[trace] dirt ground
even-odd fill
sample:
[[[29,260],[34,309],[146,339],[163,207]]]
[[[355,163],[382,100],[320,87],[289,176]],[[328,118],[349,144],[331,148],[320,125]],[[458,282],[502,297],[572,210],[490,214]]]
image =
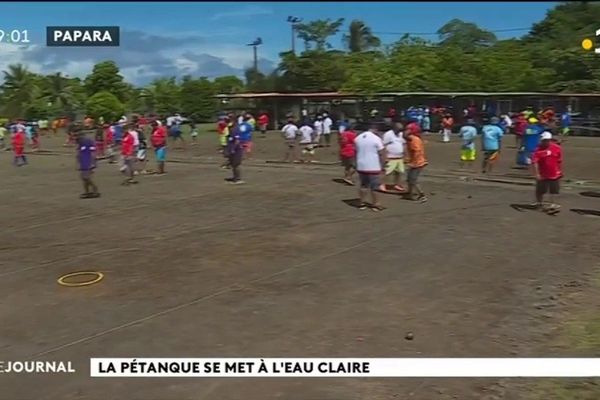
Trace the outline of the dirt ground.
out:
[[[192,149],[169,152],[168,176],[142,176],[138,185],[123,188],[117,166],[101,163],[95,177],[102,193],[101,199],[79,200],[80,186],[72,149],[60,147],[60,139],[44,140],[48,152],[30,156],[30,165],[19,169],[10,165],[11,153],[0,152],[0,173],[4,187],[0,195],[0,293],[0,347],[3,360],[71,360],[78,372],[71,375],[0,375],[0,399],[154,399],[246,399],[335,400],[358,399],[534,399],[541,395],[540,381],[497,379],[90,379],[89,357],[429,357],[594,356],[599,351],[573,347],[563,335],[565,322],[597,305],[600,250],[597,245],[598,218],[576,215],[569,207],[600,209],[600,200],[577,195],[584,188],[597,189],[600,139],[574,138],[565,143],[567,179],[561,199],[564,211],[556,217],[510,209],[509,204],[531,202],[532,190],[524,172],[511,170],[515,149],[505,150],[496,177],[522,184],[465,180],[456,161],[460,145],[439,143],[437,137],[428,137],[427,150],[431,164],[422,181],[431,201],[418,205],[388,194],[383,198],[384,212],[359,211],[342,202],[356,197],[356,189],[331,182],[341,174],[340,166],[267,164],[263,161],[280,159],[284,144],[275,132],[266,139],[257,138],[255,158],[242,167],[246,185],[230,186],[222,181],[231,172],[219,169],[215,136],[206,132]],[[55,282],[60,275],[79,270],[102,271],[106,277],[99,283],[85,288],[65,288]],[[318,152],[319,160],[334,162],[335,147]],[[414,341],[404,340],[406,332],[414,332]]]

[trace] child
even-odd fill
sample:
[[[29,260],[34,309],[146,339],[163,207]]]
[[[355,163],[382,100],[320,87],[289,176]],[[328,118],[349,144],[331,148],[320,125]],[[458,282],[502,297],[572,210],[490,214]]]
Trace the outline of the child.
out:
[[[253,146],[252,137],[253,127],[250,119],[252,115],[248,114],[247,115],[242,123],[238,125],[238,129],[239,129],[238,133],[240,138],[241,145],[247,158],[250,158],[251,156]]]
[[[313,158],[315,154],[314,149],[315,143],[317,139],[314,134],[315,132],[306,120],[299,129],[301,137],[300,144],[302,148],[302,153],[301,162],[306,162],[305,156],[306,154],[309,162],[314,162]]]
[[[28,164],[24,151],[26,140],[26,138],[24,130],[19,128],[12,136],[12,146],[14,157],[13,164],[18,167]]]
[[[32,149],[34,151],[39,151],[40,148],[39,131],[33,124],[29,126],[30,130]]]
[[[112,127],[108,124],[104,124],[104,129],[105,145],[106,149],[107,157],[109,161],[109,164],[113,164],[117,161],[115,161],[114,138],[114,131]]]
[[[225,116],[217,122],[217,133],[219,137],[219,152],[223,154],[227,145],[227,138],[229,134],[230,118],[227,116]]]
[[[463,142],[462,144],[460,157],[461,163],[461,167],[467,166],[468,164],[470,168],[474,166],[474,162],[476,159],[476,155],[475,140],[477,136],[477,129],[473,119],[467,119],[466,123],[460,130],[459,134]]]
[[[134,179],[134,166],[135,158],[134,143],[135,139],[130,130],[125,130],[125,135],[122,139],[121,146],[122,165],[121,170],[125,177],[125,179],[122,183],[122,185],[127,185],[139,183]]]
[[[198,132],[196,126],[196,124],[192,121],[190,124],[191,131],[191,135],[192,145],[196,145],[197,144],[197,140]]]
[[[555,201],[555,196],[559,194],[560,180],[562,177],[562,150],[560,146],[552,141],[552,134],[546,131],[541,134],[541,142],[532,155],[532,167],[536,180],[536,188],[535,192],[536,198],[536,206],[540,207],[543,211],[550,212],[557,211],[561,207],[553,201]],[[550,204],[544,206],[543,199],[544,195],[549,192],[550,194]]]
[[[151,136],[151,142],[154,149],[158,168],[157,175],[165,175],[165,166],[167,146],[166,140],[166,129],[161,125],[160,121],[156,121],[153,125],[154,130]]]
[[[357,135],[355,131],[351,129],[346,129],[342,130],[342,125],[340,125],[339,141],[340,149],[340,158],[342,165],[344,168],[344,176],[343,181],[349,185],[355,185],[352,178],[356,170],[356,150],[354,141]]]
[[[82,180],[84,189],[84,193],[79,196],[82,199],[96,198],[101,196],[97,187],[92,180],[92,176],[96,166],[96,153],[95,155],[96,148],[93,140],[82,134],[76,135],[76,140],[78,144],[77,159],[77,165],[80,172],[80,177]]]
[[[442,130],[443,142],[445,143],[450,142],[450,138],[454,121],[451,114],[447,114],[443,117],[442,122]]]
[[[260,116],[259,115],[258,122],[259,128],[261,132],[261,135],[264,139],[266,136],[266,132],[268,128],[269,120],[269,118],[267,114],[263,112]]]
[[[426,202],[427,198],[418,184],[418,178],[424,167],[428,164],[425,155],[424,144],[418,132],[412,129],[407,129],[406,132],[405,138],[407,142],[407,152],[408,157],[407,164],[409,168],[407,175],[408,192],[407,196],[410,200],[414,200],[422,202]],[[415,199],[412,194],[416,191],[417,193],[417,198]]]
[[[288,123],[282,128],[283,135],[285,140],[286,148],[286,152],[284,162],[294,162],[296,159],[296,150],[295,152],[296,144],[296,137],[298,133],[298,127],[294,124],[292,119],[288,119]]]
[[[105,143],[104,132],[102,128],[101,127],[97,127],[95,131],[95,138],[94,136],[96,151],[96,155],[97,159],[104,158],[106,154],[105,151]]]
[[[321,139],[323,134],[323,127],[324,129],[323,123],[322,116],[320,115],[319,114],[314,122],[315,139],[314,142],[315,143],[315,147],[320,147],[321,143]]]

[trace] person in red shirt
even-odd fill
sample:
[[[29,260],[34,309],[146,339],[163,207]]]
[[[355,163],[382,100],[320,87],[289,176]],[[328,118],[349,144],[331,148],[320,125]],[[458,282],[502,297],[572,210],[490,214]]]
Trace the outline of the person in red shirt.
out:
[[[157,121],[152,124],[153,130],[151,137],[151,143],[154,150],[158,168],[157,175],[164,175],[165,173],[166,152],[167,144],[167,133],[165,127],[161,125],[160,121]]]
[[[532,155],[532,166],[536,179],[536,187],[535,191],[536,201],[536,206],[541,208],[545,211],[553,211],[557,210],[561,207],[554,202],[555,198],[559,193],[560,186],[559,182],[562,177],[562,151],[561,146],[552,141],[552,134],[546,131],[541,134],[540,143]],[[549,192],[550,194],[550,204],[544,206],[543,199],[544,195]]]
[[[343,181],[350,185],[355,185],[352,178],[356,170],[356,162],[355,158],[356,156],[355,139],[357,135],[352,127],[339,134],[340,156],[341,163],[344,168],[344,176]]]
[[[134,165],[135,159],[134,138],[130,132],[134,127],[130,124],[125,126],[124,132],[124,136],[121,143],[121,153],[123,165],[121,169],[126,178],[122,184],[125,185],[133,184],[137,183],[134,178]]]
[[[515,143],[518,150],[521,146],[521,143],[523,135],[524,135],[527,128],[528,122],[526,117],[523,113],[519,113],[517,116],[515,121],[513,125],[514,127],[515,139]]]
[[[267,114],[262,112],[258,118],[258,123],[260,131],[261,131],[262,137],[266,137],[266,132],[268,128],[269,120],[269,118]]]
[[[14,155],[14,159],[13,164],[19,167],[28,164],[26,157],[24,153],[26,138],[25,132],[21,129],[18,129],[16,133],[11,137],[11,143]]]
[[[448,143],[446,142],[450,142],[450,138],[454,122],[452,115],[448,113],[446,113],[442,120],[441,125],[442,123],[442,130],[443,142]]]

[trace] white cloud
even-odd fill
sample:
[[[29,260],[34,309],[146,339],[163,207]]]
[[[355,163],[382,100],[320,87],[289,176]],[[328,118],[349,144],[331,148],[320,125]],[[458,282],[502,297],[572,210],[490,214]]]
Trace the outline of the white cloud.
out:
[[[270,15],[274,13],[272,9],[267,8],[255,5],[248,5],[236,10],[234,8],[230,11],[226,11],[214,14],[211,18],[212,21],[229,18],[248,18],[258,16],[266,15]],[[225,4],[234,6],[238,3],[223,3]]]
[[[32,45],[25,47],[14,45],[0,46],[0,71],[6,70],[9,64],[23,63],[29,70],[37,73],[52,74],[60,71],[65,75],[83,78],[91,72],[94,64],[106,60],[112,60],[116,62],[126,80],[138,85],[143,85],[156,78],[175,76],[179,78],[188,74],[196,77],[205,76],[212,78],[225,75],[235,75],[243,78],[245,68],[252,64],[252,50],[245,45],[221,43],[218,47],[213,46],[214,41],[196,34],[169,36],[140,32],[124,31],[121,38],[127,37],[125,46],[114,48],[50,48],[38,45]],[[268,73],[274,68],[274,62],[260,57],[259,64],[261,71]],[[0,73],[0,83],[3,78]]]

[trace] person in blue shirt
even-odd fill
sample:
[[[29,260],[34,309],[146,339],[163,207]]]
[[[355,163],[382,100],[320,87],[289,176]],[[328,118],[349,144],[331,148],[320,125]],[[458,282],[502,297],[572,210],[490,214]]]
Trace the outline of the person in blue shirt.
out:
[[[248,121],[250,117],[244,117],[244,120],[237,126],[238,130],[239,138],[243,152],[249,158],[252,151],[252,135],[253,129],[252,125]]]
[[[571,116],[567,109],[561,115],[561,135],[563,136],[567,136],[570,132],[571,120]]]
[[[472,166],[474,161],[476,160],[476,155],[475,140],[478,134],[477,128],[473,119],[467,119],[466,124],[460,128],[459,134],[462,140],[461,153],[460,160],[461,158],[461,167],[465,167],[465,164]]]
[[[233,172],[233,177],[225,179],[232,184],[242,184],[240,167],[242,162],[244,151],[241,138],[242,134],[246,134],[241,127],[245,124],[243,123],[233,127],[230,132],[227,138],[227,145],[225,151],[229,164]]]
[[[485,124],[482,128],[482,148],[484,155],[482,169],[482,173],[490,173],[495,162],[498,160],[501,147],[501,140],[504,134],[503,130],[499,125],[499,118],[494,116],[490,119],[489,123]]]
[[[531,165],[531,156],[538,146],[539,145],[540,137],[544,130],[544,128],[537,118],[531,117],[528,121],[529,123],[523,136],[522,143],[517,156],[517,164],[521,166],[527,166]]]
[[[113,124],[113,128],[114,140],[115,145],[120,145],[122,140],[123,134],[123,126],[119,123],[118,122]]]

